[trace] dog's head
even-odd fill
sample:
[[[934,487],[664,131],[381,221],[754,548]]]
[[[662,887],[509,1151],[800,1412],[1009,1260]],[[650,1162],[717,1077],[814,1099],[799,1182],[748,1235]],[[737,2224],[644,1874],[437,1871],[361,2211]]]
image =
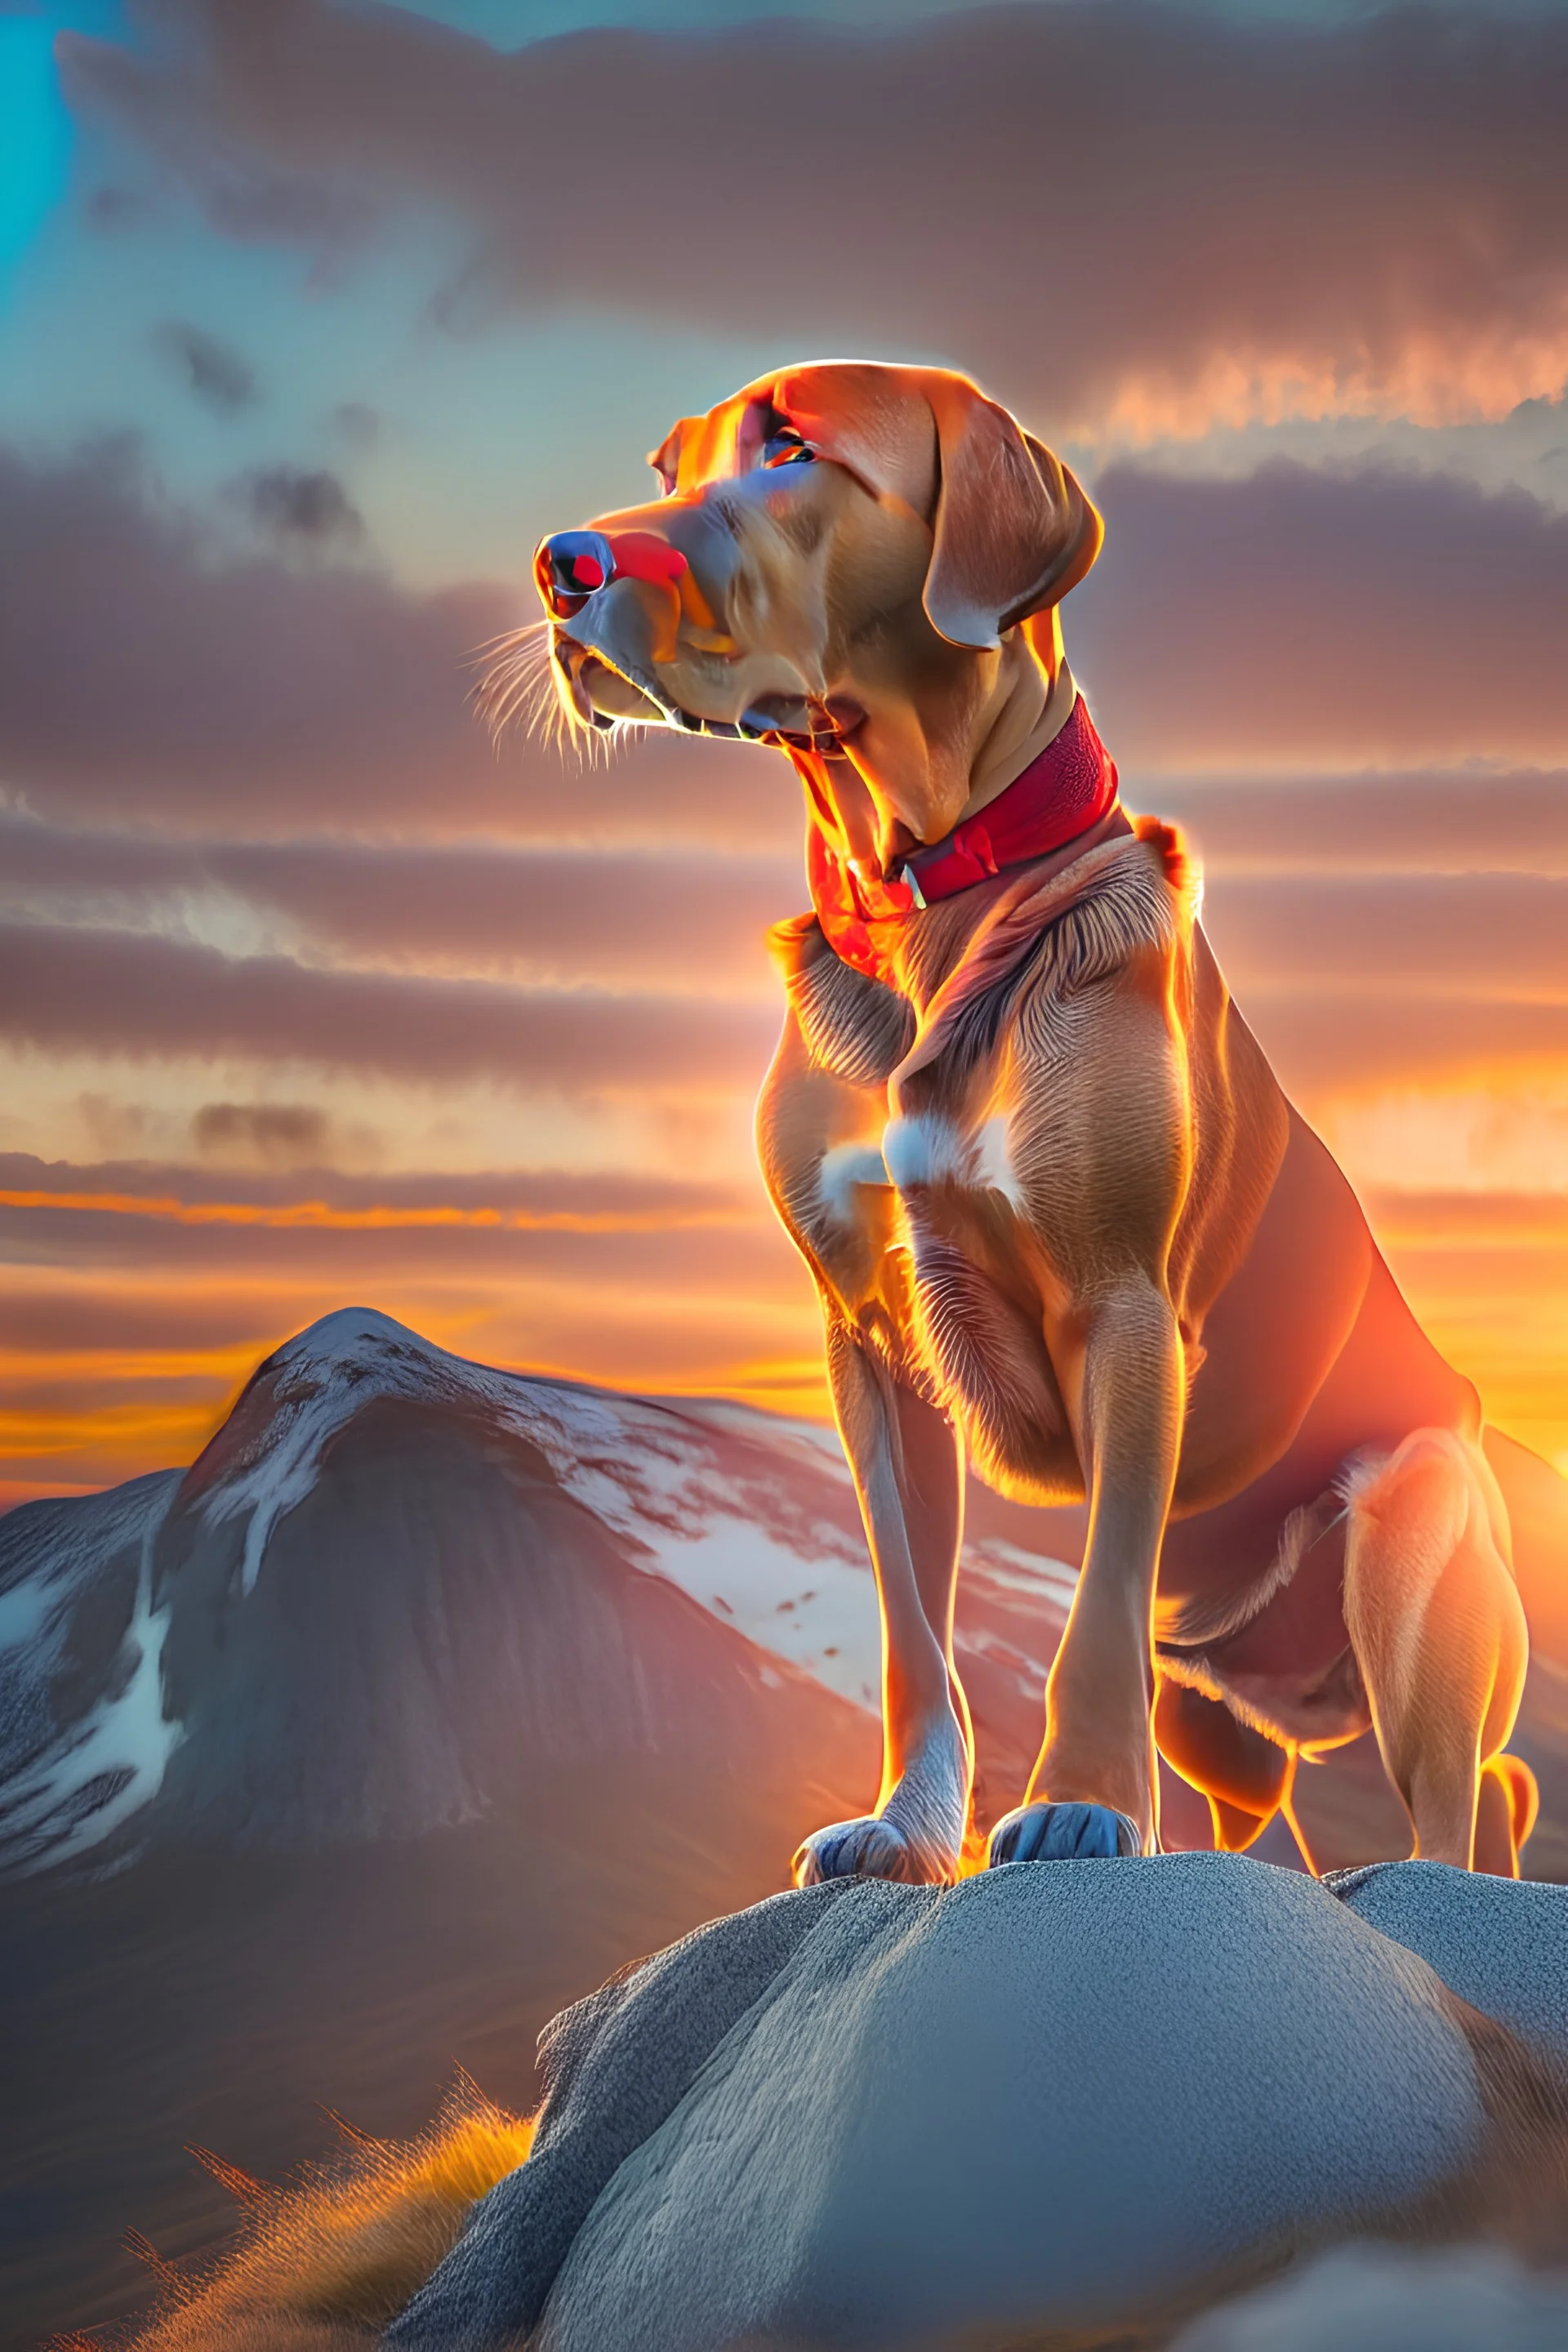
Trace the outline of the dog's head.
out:
[[[887,871],[913,842],[940,839],[963,813],[977,757],[1002,709],[1032,677],[1037,709],[1060,662],[1055,605],[1090,569],[1103,536],[1100,518],[1070,472],[965,377],[946,371],[835,361],[787,369],[675,427],[651,459],[665,487],[662,499],[546,538],[536,556],[536,581],[551,621],[555,686],[573,725],[601,730],[656,723],[818,751],[833,762],[836,798],[858,798],[863,847]]]

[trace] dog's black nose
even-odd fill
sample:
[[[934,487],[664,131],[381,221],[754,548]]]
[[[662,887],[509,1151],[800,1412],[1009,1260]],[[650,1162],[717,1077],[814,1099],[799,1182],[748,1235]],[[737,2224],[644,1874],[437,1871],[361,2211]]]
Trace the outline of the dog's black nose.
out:
[[[616,577],[616,563],[610,542],[604,533],[588,530],[566,530],[551,535],[540,545],[535,562],[536,582],[542,600],[552,617],[564,620],[580,611],[590,595]]]

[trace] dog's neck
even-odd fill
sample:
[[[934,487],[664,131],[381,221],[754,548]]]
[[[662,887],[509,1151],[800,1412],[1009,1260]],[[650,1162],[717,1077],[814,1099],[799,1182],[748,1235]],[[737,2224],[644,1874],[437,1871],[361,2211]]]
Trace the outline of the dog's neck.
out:
[[[1012,677],[973,751],[970,770],[970,794],[953,824],[955,828],[982,811],[1005,792],[1037,761],[1070,719],[1077,700],[1077,688],[1061,645],[1058,616],[1053,612],[1047,618],[1050,626],[1033,640],[1026,661],[1014,666]]]
[[[854,859],[835,816],[830,764],[809,753],[792,754],[806,791],[808,816],[807,863],[813,901],[824,935],[842,960],[869,976],[919,999],[931,976],[928,967],[943,962],[942,943],[972,928],[983,913],[988,887],[1021,866],[1069,855],[1120,818],[1117,772],[1081,699],[1077,698],[1023,771],[972,808],[943,841],[912,851],[896,875],[882,877]]]

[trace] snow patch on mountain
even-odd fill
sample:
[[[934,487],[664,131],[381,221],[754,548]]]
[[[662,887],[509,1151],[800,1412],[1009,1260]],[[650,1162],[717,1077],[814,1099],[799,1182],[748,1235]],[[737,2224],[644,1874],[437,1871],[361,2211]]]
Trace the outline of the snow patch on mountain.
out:
[[[877,1598],[868,1565],[837,1556],[820,1540],[815,1556],[803,1559],[798,1549],[737,1516],[719,1511],[703,1528],[645,1546],[659,1572],[764,1649],[773,1652],[858,1706],[877,1707],[880,1635]],[[836,1538],[837,1530],[822,1529],[818,1535]]]
[[[72,1501],[56,1517],[46,1509],[31,1514],[0,1600],[0,1671],[4,1676],[4,1704],[0,1706],[0,1863],[23,1869],[75,1859],[155,1796],[184,1727],[165,1715],[161,1661],[170,1612],[153,1604],[153,1558],[156,1538],[180,1483],[177,1470],[142,1478],[98,1496]],[[71,1612],[89,1586],[134,1556],[134,1594],[99,1698],[77,1719],[59,1725],[49,1704],[50,1685],[67,1665]]]
[[[850,1475],[834,1431],[723,1401],[647,1398],[495,1369],[452,1355],[375,1309],[349,1308],[326,1317],[267,1358],[196,1464],[100,1495],[26,1506],[7,1521],[0,1556],[0,1864],[26,1868],[75,1857],[105,1837],[157,1794],[184,1729],[165,1710],[163,1656],[171,1622],[159,1538],[168,1519],[184,1559],[193,1519],[203,1530],[237,1529],[238,1559],[229,1599],[242,1612],[267,1574],[268,1548],[283,1521],[314,1495],[335,1440],[374,1405],[394,1400],[438,1413],[444,1406],[530,1449],[565,1494],[611,1536],[627,1567],[671,1584],[762,1651],[872,1715],[879,1706],[881,1621]],[[963,1652],[994,1670],[992,1686],[1036,1708],[1075,1585],[1073,1570],[988,1535],[965,1541]]]
[[[824,1512],[830,1501],[842,1508],[851,1486],[836,1436],[807,1424],[756,1415],[718,1401],[663,1402],[498,1370],[447,1353],[376,1310],[349,1308],[325,1318],[269,1358],[252,1385],[266,1413],[252,1429],[242,1400],[233,1449],[221,1433],[199,1507],[210,1526],[246,1517],[240,1582],[253,1591],[275,1527],[310,1495],[330,1442],[374,1396],[478,1405],[543,1454],[563,1488],[620,1538],[636,1565],[666,1578],[752,1639],[860,1706],[877,1706],[880,1621],[863,1539]]]
[[[154,1529],[148,1529],[143,1541],[136,1599],[123,1645],[129,1673],[121,1689],[99,1703],[60,1742],[6,1788],[0,1822],[8,1845],[27,1859],[47,1850],[51,1864],[68,1861],[99,1842],[158,1793],[170,1758],[183,1736],[182,1727],[163,1715],[162,1654],[171,1612],[152,1607],[151,1558]]]

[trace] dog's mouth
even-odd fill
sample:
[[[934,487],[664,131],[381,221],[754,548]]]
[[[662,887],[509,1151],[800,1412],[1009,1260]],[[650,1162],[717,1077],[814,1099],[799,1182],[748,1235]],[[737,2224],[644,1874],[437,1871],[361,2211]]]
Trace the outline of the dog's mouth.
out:
[[[557,628],[552,641],[552,662],[558,690],[576,725],[602,732],[612,731],[616,725],[669,723],[669,708],[650,679],[646,686],[638,677],[610,664],[599,654]]]
[[[759,697],[734,720],[696,713],[674,700],[656,673],[624,656],[615,662],[558,628],[551,653],[561,694],[578,724],[604,734],[624,726],[663,725],[685,732],[809,751],[830,757],[864,721],[866,713],[858,704],[838,696],[819,702],[803,695],[766,694]]]

